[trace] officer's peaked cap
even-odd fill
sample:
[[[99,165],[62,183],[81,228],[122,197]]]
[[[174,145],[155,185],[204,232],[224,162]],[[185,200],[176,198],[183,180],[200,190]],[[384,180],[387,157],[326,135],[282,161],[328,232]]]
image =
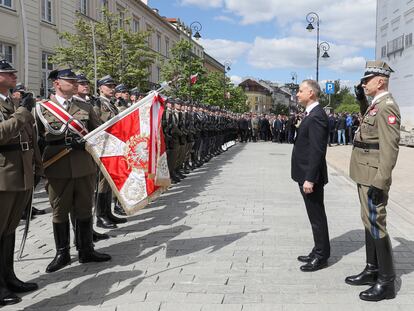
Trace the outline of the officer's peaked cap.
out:
[[[126,84],[120,84],[115,87],[115,92],[119,93],[122,92],[128,92],[128,88],[124,85]]]
[[[367,61],[364,76],[360,79],[366,79],[375,76],[379,76],[390,77],[391,73],[394,72],[387,63],[383,61],[378,60],[376,61]]]
[[[12,67],[12,66],[7,60],[3,59],[1,60],[0,61],[0,73],[16,73],[17,71],[16,69]]]
[[[86,76],[85,74],[81,73],[80,72],[77,76],[77,82],[79,83],[83,83],[87,82],[88,83],[90,82]]]
[[[97,81],[97,83],[98,87],[99,87],[103,85],[116,85],[115,81],[114,80],[110,75],[107,75],[103,77]]]
[[[48,77],[48,79],[55,80],[61,79],[66,80],[77,80],[77,77],[75,73],[69,68],[65,69],[58,70],[60,69],[58,69],[51,71]]]

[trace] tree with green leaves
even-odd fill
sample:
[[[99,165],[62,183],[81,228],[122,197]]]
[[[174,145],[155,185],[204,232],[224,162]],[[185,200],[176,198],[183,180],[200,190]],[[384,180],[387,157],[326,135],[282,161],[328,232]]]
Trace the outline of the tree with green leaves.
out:
[[[63,66],[69,66],[74,70],[83,72],[90,80],[94,80],[94,60],[93,37],[95,37],[97,62],[97,79],[109,73],[117,82],[126,84],[129,88],[137,86],[143,89],[148,89],[149,66],[155,62],[155,53],[150,50],[148,43],[149,32],[132,32],[129,26],[130,22],[129,19],[125,20],[123,27],[119,27],[118,23],[120,18],[118,14],[111,13],[106,9],[102,9],[102,21],[90,21],[79,15],[75,24],[76,33],[64,32],[59,34],[63,44],[55,49],[55,54],[52,59],[53,63]]]
[[[171,89],[169,95],[183,99],[190,100],[190,98],[195,101],[202,101],[203,97],[203,86],[205,82],[205,75],[206,71],[203,65],[203,60],[192,52],[192,44],[187,40],[179,40],[171,50],[171,58],[162,65],[161,72],[161,76],[164,81],[169,81],[176,80]],[[198,78],[197,83],[190,85],[190,77],[198,73]]]
[[[350,88],[346,86],[341,86],[340,80],[335,80],[334,83],[335,89],[335,93],[331,95],[330,104],[329,103],[329,96],[324,92],[321,94],[319,102],[320,102],[322,106],[331,106],[334,110],[339,112],[337,109],[342,105],[350,109],[354,109],[357,104],[355,96],[352,93]],[[345,108],[341,108],[341,111],[346,111]]]

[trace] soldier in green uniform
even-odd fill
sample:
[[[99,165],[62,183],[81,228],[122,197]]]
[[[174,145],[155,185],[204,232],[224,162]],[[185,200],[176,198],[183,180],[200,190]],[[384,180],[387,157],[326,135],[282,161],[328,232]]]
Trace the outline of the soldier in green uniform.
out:
[[[344,281],[351,285],[370,285],[370,288],[360,293],[361,300],[378,301],[385,299],[391,299],[395,297],[395,273],[393,264],[392,247],[386,227],[386,208],[391,182],[391,175],[396,163],[399,151],[400,129],[400,114],[398,106],[388,89],[389,78],[392,70],[384,61],[368,61],[366,67],[365,74],[357,91],[358,98],[362,100],[361,111],[363,118],[360,127],[355,136],[350,166],[350,177],[356,182],[361,206],[361,217],[365,227],[366,251],[366,267],[360,274],[347,277]],[[361,91],[361,85],[367,95],[374,98],[369,106]]]
[[[47,190],[53,211],[53,229],[56,247],[56,255],[52,262],[47,266],[46,272],[54,272],[71,263],[69,237],[69,213],[74,217],[76,225],[75,230],[80,263],[108,261],[112,258],[108,255],[96,252],[93,245],[92,234],[92,213],[94,182],[96,174],[96,166],[92,158],[87,152],[79,134],[69,128],[49,110],[38,103],[36,107],[36,113],[38,130],[45,143],[43,154],[43,161],[51,160],[63,151],[71,148],[70,152],[45,168],[45,175],[48,180]],[[69,69],[51,71],[49,77],[53,82],[56,93],[55,98],[52,102],[58,107],[65,110],[72,118],[81,122],[90,132],[101,124],[97,116],[90,105],[73,98],[77,85],[77,76]]]
[[[97,220],[96,225],[101,228],[110,229],[116,228],[118,224],[127,222],[126,218],[119,218],[112,214],[111,206],[112,200],[112,191],[108,183],[102,173],[100,173],[98,189],[96,209],[97,209]],[[97,103],[94,108],[102,123],[106,122],[118,114],[118,110],[113,101],[113,98],[116,84],[111,76],[107,75],[96,82],[99,88],[100,95]]]
[[[128,107],[130,104],[130,96],[128,88],[123,84],[120,84],[115,87],[115,100],[116,100],[115,104],[119,112],[123,111],[128,108]]]
[[[34,102],[33,97],[27,93],[23,95],[18,107],[14,105],[9,95],[9,89],[13,89],[16,85],[16,70],[5,60],[0,60],[0,200],[1,204],[0,213],[0,305],[9,305],[18,303],[22,299],[14,294],[32,291],[38,288],[37,283],[25,283],[17,278],[14,271],[14,262],[15,232],[24,208],[30,204],[34,182],[33,162],[36,161],[38,174],[41,170],[40,155],[36,143],[36,135],[34,129],[34,119],[31,112]]]
[[[80,101],[92,106],[93,105],[92,100],[90,93],[90,82],[86,76],[81,73],[77,75],[77,91],[73,98]],[[93,241],[96,242],[100,240],[102,240],[109,239],[109,235],[100,233],[93,230]],[[95,181],[92,186],[95,187]]]

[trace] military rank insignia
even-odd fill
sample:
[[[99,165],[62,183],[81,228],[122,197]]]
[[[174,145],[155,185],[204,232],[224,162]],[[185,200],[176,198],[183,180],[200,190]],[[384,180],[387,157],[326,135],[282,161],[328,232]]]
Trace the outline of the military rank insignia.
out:
[[[393,115],[389,115],[388,118],[388,124],[392,125],[396,124],[396,117]]]

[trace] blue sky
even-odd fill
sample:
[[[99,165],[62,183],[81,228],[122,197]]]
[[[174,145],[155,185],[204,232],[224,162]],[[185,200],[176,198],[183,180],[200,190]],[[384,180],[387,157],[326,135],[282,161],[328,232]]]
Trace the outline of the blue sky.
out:
[[[203,25],[201,42],[207,52],[222,62],[231,61],[232,65],[229,74],[236,83],[248,76],[285,83],[290,81],[292,72],[296,72],[299,80],[316,77],[316,30],[310,33],[305,29],[307,25],[306,16],[308,12],[317,12],[320,18],[320,28],[321,42],[326,41],[330,44],[329,59],[320,59],[319,81],[340,79],[347,85],[353,85],[362,75],[366,59],[375,59],[376,0],[298,0],[294,1],[278,0],[149,0],[149,6],[160,10],[160,15],[179,18],[188,25],[194,21],[198,21]]]

